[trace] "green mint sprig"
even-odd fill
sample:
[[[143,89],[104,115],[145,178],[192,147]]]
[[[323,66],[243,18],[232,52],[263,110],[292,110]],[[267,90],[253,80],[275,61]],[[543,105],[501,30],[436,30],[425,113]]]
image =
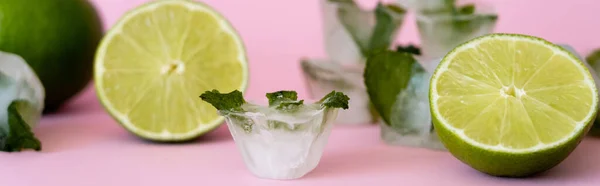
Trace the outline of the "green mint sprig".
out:
[[[30,106],[28,102],[23,100],[15,100],[9,105],[7,109],[8,117],[8,125],[7,130],[0,126],[0,151],[11,152],[17,152],[26,149],[32,149],[37,151],[41,151],[41,143],[35,136],[31,128],[28,124],[23,118],[24,110],[29,109]]]
[[[242,111],[244,110],[240,107],[247,102],[244,100],[242,92],[235,90],[229,93],[221,93],[217,90],[213,90],[211,91],[207,91],[201,95],[200,96],[201,99],[209,103],[217,109],[217,110],[222,111]]]
[[[383,51],[368,57],[364,75],[365,83],[369,97],[375,109],[380,115],[387,125],[391,123],[390,119],[393,106],[400,92],[406,89],[412,74],[412,68],[416,61],[411,53],[394,51]]]
[[[276,91],[278,92],[267,93],[266,96],[268,98],[269,102],[269,106],[274,106],[279,110],[283,111],[292,112],[297,110],[303,105],[304,101],[305,100],[297,100],[297,92],[293,91]]]
[[[348,109],[349,107],[349,97],[341,92],[332,91],[321,99],[321,100],[318,102],[322,104],[322,106],[330,108],[337,108]]]

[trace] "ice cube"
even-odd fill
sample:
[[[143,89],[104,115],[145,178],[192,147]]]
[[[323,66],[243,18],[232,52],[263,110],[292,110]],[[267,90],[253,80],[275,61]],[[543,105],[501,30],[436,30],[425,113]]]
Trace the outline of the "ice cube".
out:
[[[314,169],[319,162],[332,129],[332,122],[337,116],[338,109],[324,108],[317,104],[312,104],[301,107],[301,109],[292,113],[286,112],[269,107],[249,103],[243,106],[246,111],[241,113],[220,113],[226,117],[227,124],[231,133],[247,167],[257,177],[269,179],[293,179],[300,178]]]
[[[21,108],[20,113],[25,122],[31,126],[32,128],[36,126],[40,118],[43,108],[45,92],[43,86],[35,73],[24,60],[20,56],[13,54],[4,52],[0,52],[0,137],[4,133],[8,133],[8,115],[7,108],[14,100],[23,100],[27,102],[27,107]],[[0,138],[0,142],[3,140]]]
[[[406,88],[399,93],[392,109],[389,124],[385,123],[381,123],[381,132],[382,138],[387,144],[427,148],[434,149],[444,149],[444,147],[438,139],[432,124],[429,106],[429,80],[432,74],[426,70],[418,63],[414,63],[412,70],[412,75]],[[434,64],[440,61],[428,62]]]
[[[301,61],[301,66],[311,98],[320,98],[334,90],[343,92],[351,98],[349,101],[349,109],[340,111],[338,119],[335,122],[342,124],[366,124],[373,123],[377,118],[377,114],[372,110],[364,82],[363,72],[365,67],[364,64],[357,63],[353,64],[339,64],[333,61],[325,60],[310,60],[306,59]]]

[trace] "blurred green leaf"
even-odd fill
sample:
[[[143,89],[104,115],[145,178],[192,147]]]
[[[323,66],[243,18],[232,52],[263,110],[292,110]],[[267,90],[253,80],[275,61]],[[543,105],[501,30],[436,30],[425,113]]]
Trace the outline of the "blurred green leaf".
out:
[[[15,152],[20,151],[24,149],[32,149],[37,151],[41,151],[41,143],[35,136],[29,124],[26,123],[23,117],[22,112],[26,110],[30,109],[31,105],[27,101],[21,100],[17,100],[12,102],[9,106],[7,110],[8,114],[8,131],[3,130],[0,126],[0,146],[2,151],[11,152]]]
[[[366,87],[371,101],[375,108],[382,118],[387,124],[390,124],[390,117],[393,105],[395,102],[398,94],[406,88],[409,82],[411,75],[412,67],[416,62],[412,54],[404,52],[389,51],[385,51],[373,55],[368,58],[364,75]]]

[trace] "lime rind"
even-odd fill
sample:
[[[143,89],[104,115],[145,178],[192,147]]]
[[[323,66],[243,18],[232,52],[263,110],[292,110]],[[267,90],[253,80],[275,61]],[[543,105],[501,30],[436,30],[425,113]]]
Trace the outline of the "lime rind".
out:
[[[127,116],[115,109],[105,94],[102,87],[103,83],[102,76],[104,74],[105,68],[101,62],[106,52],[109,41],[121,32],[121,28],[135,16],[142,13],[151,12],[159,7],[166,5],[176,5],[184,7],[191,10],[199,10],[207,13],[211,16],[215,16],[215,20],[218,20],[221,31],[227,32],[233,38],[239,52],[238,60],[242,62],[242,81],[240,87],[237,89],[244,93],[247,88],[249,79],[246,51],[242,40],[237,31],[227,19],[211,7],[204,3],[188,0],[164,0],[160,1],[156,1],[145,4],[138,7],[125,13],[123,17],[119,19],[115,25],[109,30],[101,41],[95,56],[94,72],[95,86],[98,98],[104,107],[113,118],[121,125],[129,131],[139,137],[156,141],[170,142],[171,141],[185,141],[193,139],[215,129],[221,125],[225,119],[223,116],[219,116],[212,121],[201,125],[196,129],[183,134],[174,134],[167,132],[157,133],[141,130],[132,123]]]
[[[464,140],[464,137],[455,134],[451,131],[443,126],[434,116],[433,118],[434,123],[438,135],[443,144],[447,147],[452,146],[448,150],[453,156],[477,170],[491,175],[505,177],[524,177],[536,174],[552,168],[560,163],[574,150],[584,137],[583,133],[576,133],[567,140],[575,145],[558,144],[550,148],[545,148],[537,151],[525,153],[526,152],[515,152],[501,151],[494,149],[490,149],[475,145],[468,141]],[[587,125],[583,130],[589,130],[592,125]]]
[[[478,148],[496,152],[504,152],[512,154],[527,154],[533,152],[542,151],[555,148],[566,144],[571,141],[575,140],[578,134],[587,132],[591,126],[591,122],[595,117],[595,111],[598,110],[598,91],[592,78],[592,76],[583,63],[575,55],[561,47],[542,39],[531,36],[516,34],[490,34],[488,35],[480,36],[458,46],[446,55],[436,69],[430,81],[430,93],[429,97],[431,106],[432,115],[438,125],[436,128],[444,128],[454,134],[459,138],[464,140],[465,142]],[[461,129],[458,129],[452,126],[439,114],[437,102],[438,97],[436,86],[439,75],[442,72],[447,70],[451,59],[458,53],[457,51],[473,47],[478,44],[492,38],[495,39],[507,39],[512,40],[517,37],[520,40],[526,39],[530,42],[537,42],[547,46],[551,46],[553,51],[560,55],[562,55],[576,62],[576,65],[580,71],[585,74],[586,82],[593,91],[593,103],[592,108],[595,108],[594,111],[590,111],[582,121],[578,121],[574,131],[568,136],[550,144],[545,144],[523,149],[512,149],[499,146],[489,146],[476,141],[464,135]]]

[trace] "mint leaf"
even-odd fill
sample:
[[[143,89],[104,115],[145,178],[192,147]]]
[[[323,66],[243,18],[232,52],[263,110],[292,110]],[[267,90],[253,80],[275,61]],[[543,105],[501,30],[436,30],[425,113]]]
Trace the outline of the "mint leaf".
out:
[[[468,4],[461,7],[460,7],[455,8],[458,10],[455,10],[457,14],[462,15],[471,15],[475,13],[475,5],[473,4]]]
[[[304,100],[297,100],[297,92],[293,91],[276,91],[278,92],[267,93],[266,96],[268,98],[269,102],[269,106],[278,106],[275,108],[281,110],[286,111],[294,111],[298,109],[304,102]]]
[[[211,91],[207,91],[200,96],[201,99],[209,103],[219,111],[229,111],[221,114],[226,114],[229,119],[233,121],[232,123],[239,125],[245,132],[250,133],[252,130],[254,124],[253,120],[244,116],[231,113],[227,112],[243,112],[242,105],[246,103],[245,99],[243,98],[243,94],[239,90],[235,90],[229,93],[221,93],[217,90],[213,90]]]
[[[326,107],[333,108],[338,108],[347,109],[349,108],[348,103],[348,102],[350,98],[346,95],[341,92],[332,91],[321,99],[319,102]]]
[[[242,92],[235,90],[229,93],[224,94],[219,92],[218,90],[214,90],[210,91],[207,91],[201,95],[199,96],[202,100],[207,102],[214,106],[217,110],[226,111],[242,111],[241,105],[242,106],[246,101],[244,100]]]
[[[397,46],[396,51],[399,52],[403,52],[410,53],[416,55],[421,55],[421,49],[416,46],[411,44],[407,46],[400,46],[402,45]]]
[[[278,105],[282,102],[286,102],[295,101],[297,100],[297,92],[293,91],[276,91],[278,92],[267,93],[266,96],[268,98],[269,106],[274,106]]]
[[[390,51],[381,52],[368,58],[364,75],[365,83],[370,99],[378,113],[389,126],[390,122],[391,111],[396,100],[398,94],[406,88],[411,77],[412,67],[416,61],[410,53]]]
[[[41,151],[41,142],[37,139],[32,131],[31,127],[26,123],[20,111],[26,107],[30,106],[29,103],[23,100],[18,100],[11,102],[7,110],[8,116],[8,131],[5,131],[0,128],[0,143],[1,151],[11,152],[15,152],[20,151],[24,149],[32,149],[37,151]]]

